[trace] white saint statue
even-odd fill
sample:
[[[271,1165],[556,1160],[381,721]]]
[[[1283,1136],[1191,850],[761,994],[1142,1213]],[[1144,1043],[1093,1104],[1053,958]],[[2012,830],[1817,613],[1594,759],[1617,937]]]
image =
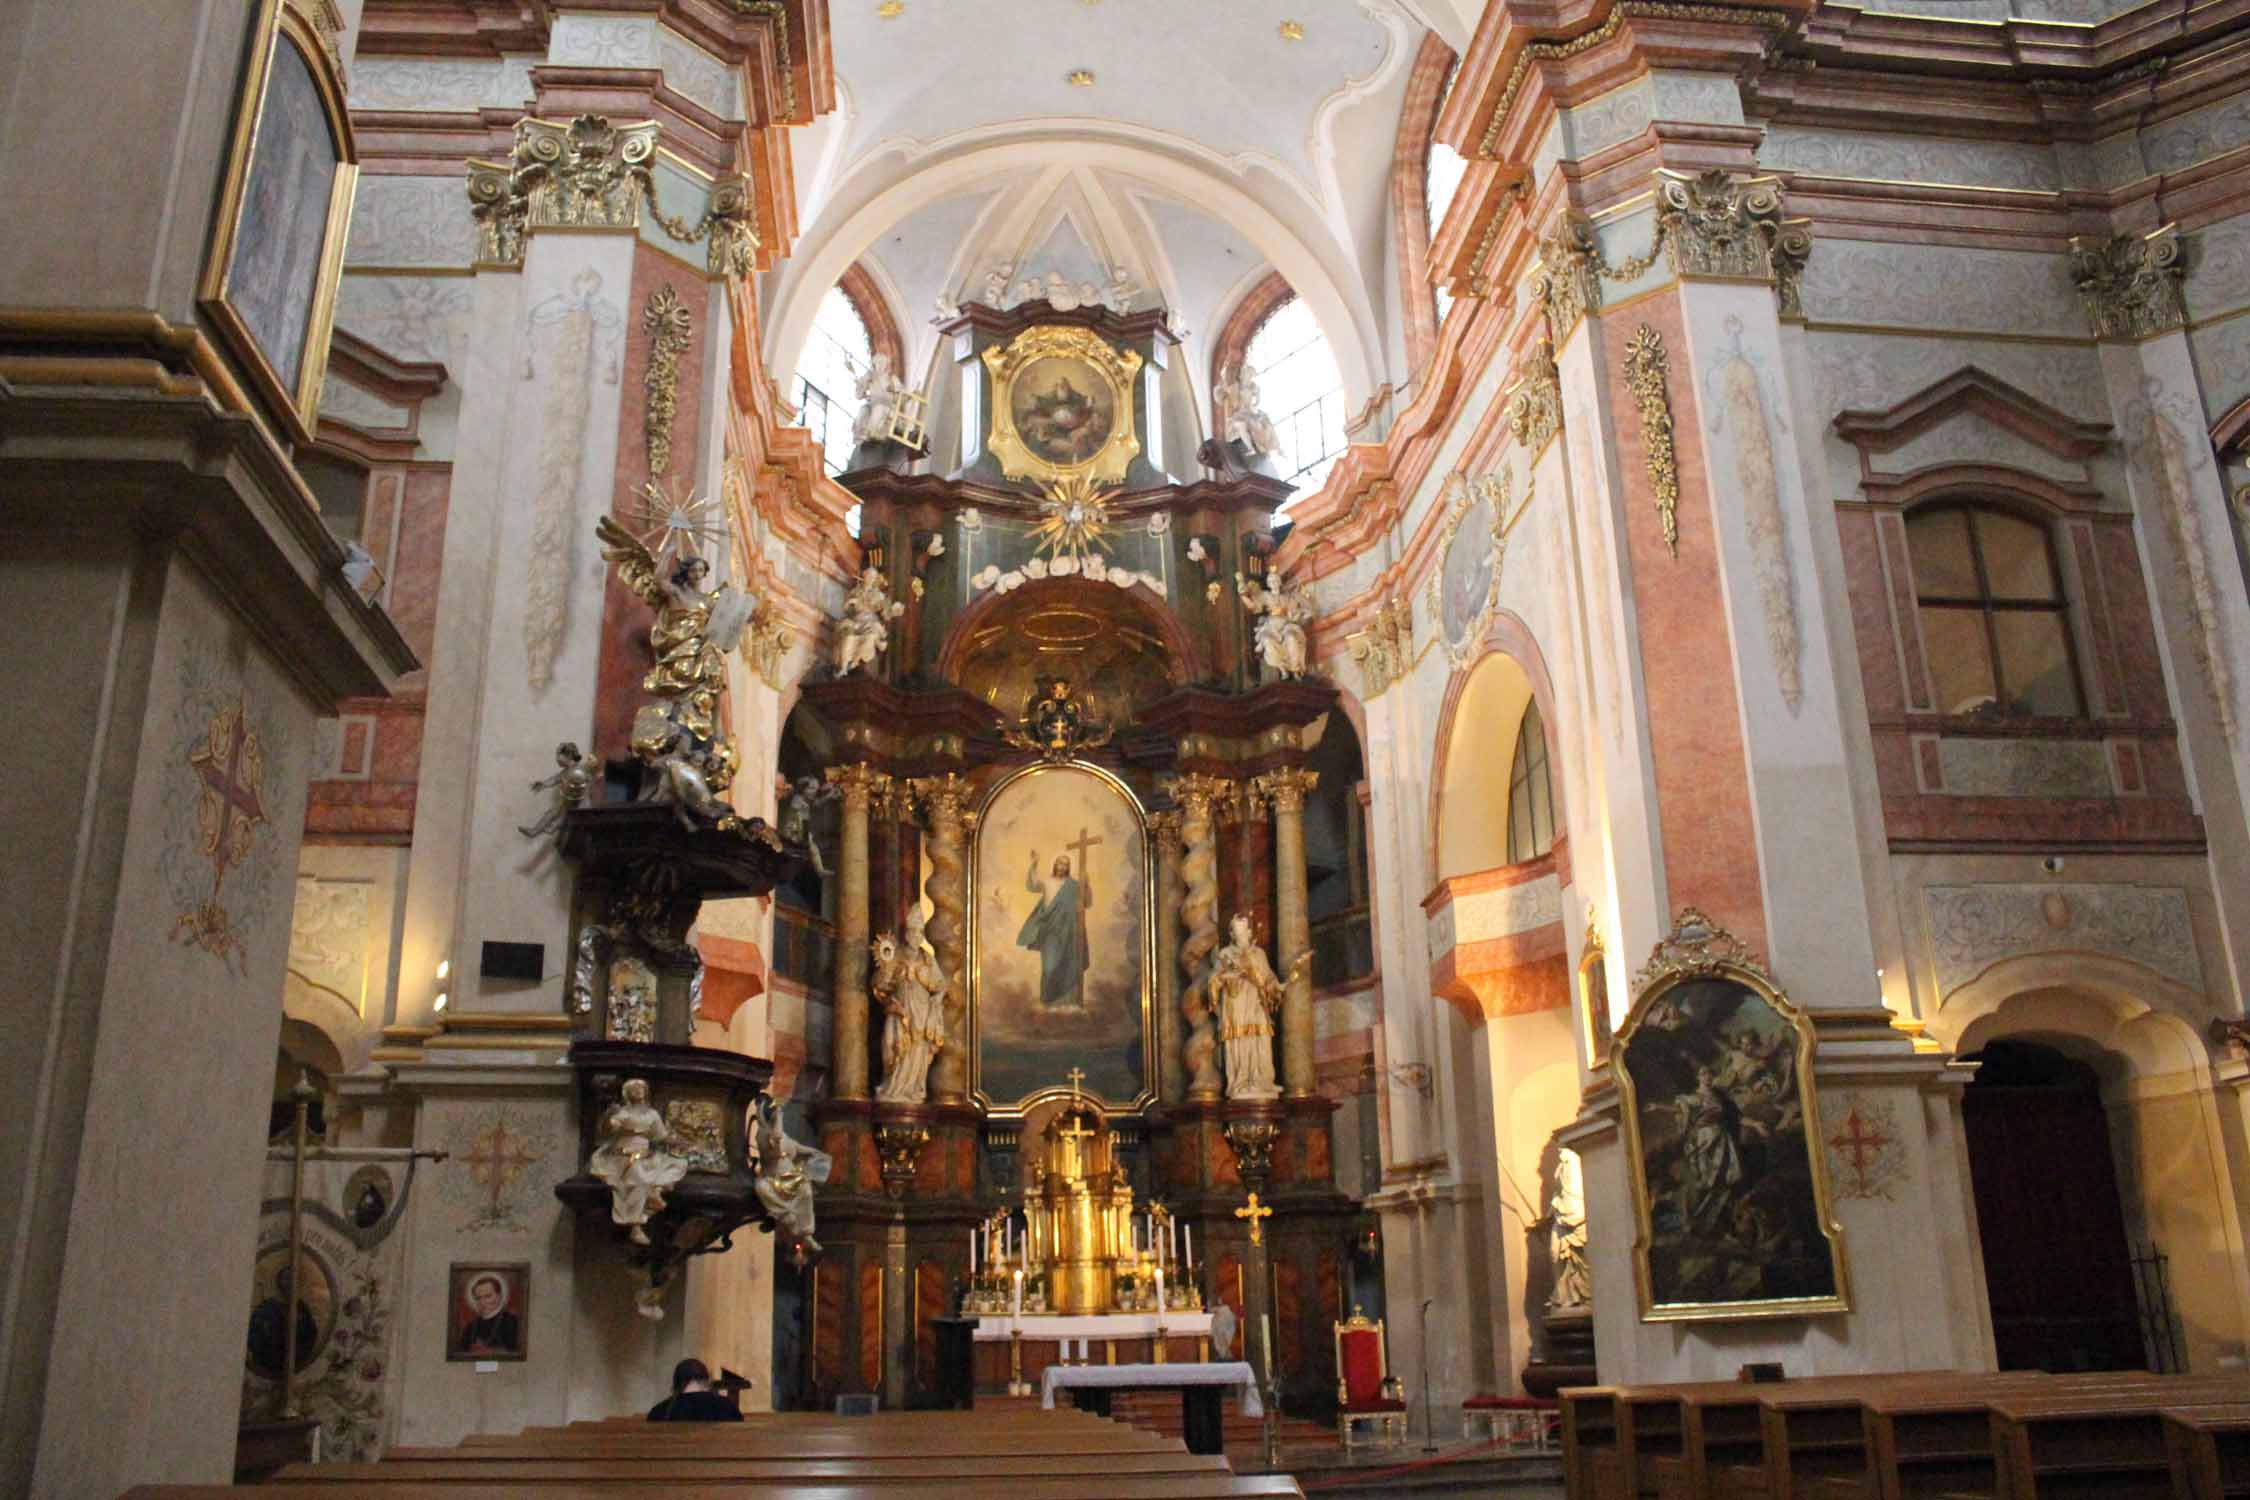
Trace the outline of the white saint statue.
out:
[[[1255,627],[1254,642],[1264,662],[1276,674],[1285,678],[1305,675],[1308,663],[1308,639],[1306,625],[1313,617],[1313,605],[1306,591],[1289,589],[1285,580],[1277,578],[1270,588],[1236,574],[1237,591],[1246,607],[1260,617]]]
[[[663,1117],[650,1103],[647,1081],[636,1078],[623,1083],[620,1102],[603,1117],[599,1141],[588,1161],[588,1172],[611,1187],[613,1223],[628,1227],[631,1240],[648,1245],[645,1223],[665,1207],[665,1189],[679,1181],[689,1169],[686,1160],[665,1149],[672,1137]]]
[[[1225,1063],[1227,1098],[1265,1100],[1279,1097],[1273,1058],[1274,1015],[1281,1005],[1283,987],[1261,947],[1254,944],[1248,917],[1237,913],[1230,922],[1230,942],[1216,952],[1208,988],[1218,1008]]]
[[[1553,1285],[1546,1306],[1551,1310],[1586,1307],[1591,1299],[1590,1275],[1586,1255],[1588,1241],[1581,1162],[1577,1152],[1568,1148],[1559,1149],[1555,1191],[1550,1201],[1548,1218]]]
[[[945,1040],[943,1002],[947,987],[944,973],[924,939],[925,917],[918,907],[909,914],[902,941],[884,933],[875,940],[871,990],[886,1014],[881,1051],[885,1073],[875,1092],[877,1099],[888,1102],[921,1103],[927,1098],[927,1074]]]
[[[795,1261],[802,1266],[808,1253],[817,1254],[821,1247],[813,1235],[815,1224],[815,1184],[827,1182],[834,1162],[830,1154],[801,1145],[781,1129],[779,1107],[769,1095],[761,1095],[754,1107],[753,1130],[755,1191],[779,1227],[799,1241]]]
[[[892,370],[889,353],[879,352],[874,354],[869,368],[855,380],[855,394],[861,403],[854,420],[853,433],[856,443],[890,441],[892,437],[899,398],[904,390],[904,384]]]
[[[838,628],[836,643],[837,676],[844,676],[861,667],[872,665],[888,644],[889,622],[903,613],[904,605],[890,598],[888,584],[881,571],[871,566],[864,568],[857,583],[845,596],[845,615]]]
[[[1221,413],[1224,435],[1230,441],[1240,442],[1254,455],[1278,452],[1280,447],[1276,426],[1261,408],[1261,393],[1254,374],[1246,367],[1241,367],[1231,381],[1220,381],[1213,392]]]

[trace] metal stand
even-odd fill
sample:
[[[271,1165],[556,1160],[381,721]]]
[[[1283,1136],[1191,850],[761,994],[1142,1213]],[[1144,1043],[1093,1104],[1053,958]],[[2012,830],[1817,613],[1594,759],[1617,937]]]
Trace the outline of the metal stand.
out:
[[[1435,1454],[1438,1450],[1432,1414],[1432,1397],[1429,1376],[1429,1349],[1428,1314],[1435,1298],[1424,1298],[1421,1304],[1420,1381],[1424,1396],[1425,1436],[1425,1452]]]

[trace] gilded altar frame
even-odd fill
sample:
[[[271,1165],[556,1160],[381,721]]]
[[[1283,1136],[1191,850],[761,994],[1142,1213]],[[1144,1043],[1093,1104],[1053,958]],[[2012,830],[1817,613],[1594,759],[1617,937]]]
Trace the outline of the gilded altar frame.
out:
[[[1644,1322],[1734,1321],[1849,1312],[1849,1270],[1841,1228],[1835,1219],[1819,1120],[1813,1067],[1816,1037],[1809,1017],[1791,1001],[1739,940],[1691,906],[1684,909],[1634,981],[1634,1001],[1611,1045],[1608,1062],[1621,1104],[1620,1124],[1629,1173],[1635,1233],[1632,1255],[1639,1319]],[[1793,1056],[1814,1220],[1828,1255],[1833,1291],[1823,1295],[1720,1301],[1657,1301],[1651,1262],[1653,1243],[1652,1206],[1636,1088],[1628,1062],[1633,1043],[1664,998],[1687,983],[1716,979],[1738,985],[1766,1004],[1795,1033]]]
[[[260,0],[251,32],[217,206],[212,239],[199,287],[199,305],[293,442],[312,442],[326,366],[359,166],[350,128],[341,73],[331,44],[293,0]],[[313,289],[303,331],[304,344],[294,381],[285,378],[242,310],[236,284],[237,258],[246,241],[245,217],[253,167],[262,132],[268,127],[267,109],[279,48],[293,47],[309,73],[335,150],[337,163],[315,265]]]
[[[1576,976],[1579,1032],[1586,1067],[1594,1080],[1608,1072],[1610,1056],[1615,1040],[1609,1021],[1606,946],[1600,929],[1590,913],[1586,926]]]
[[[992,384],[987,446],[1009,480],[1029,479],[1045,485],[1076,476],[1107,487],[1124,484],[1133,459],[1142,451],[1134,420],[1134,397],[1142,358],[1137,352],[1119,349],[1090,329],[1066,325],[1040,325],[1028,329],[1006,344],[988,347],[981,354]],[[1061,465],[1031,450],[1016,428],[1014,398],[1017,381],[1033,363],[1046,358],[1076,359],[1088,366],[1103,385],[1114,407],[1114,425],[1101,449],[1083,462]]]
[[[1142,846],[1139,1008],[1143,1065],[1140,1090],[1128,1101],[1089,1096],[1111,1116],[1142,1113],[1158,1097],[1165,1061],[1158,1048],[1154,995],[1156,953],[1155,864],[1146,807],[1126,782],[1100,765],[1075,759],[1061,762],[1036,762],[1021,766],[994,781],[978,804],[975,832],[968,853],[968,904],[963,921],[971,944],[967,972],[967,1047],[970,1094],[992,1121],[1019,1122],[1040,1103],[1072,1096],[1070,1084],[1059,1081],[1012,1100],[994,1100],[984,1089],[982,1030],[982,944],[978,940],[986,815],[1009,788],[1028,778],[1074,771],[1092,775],[1118,793],[1132,815]]]

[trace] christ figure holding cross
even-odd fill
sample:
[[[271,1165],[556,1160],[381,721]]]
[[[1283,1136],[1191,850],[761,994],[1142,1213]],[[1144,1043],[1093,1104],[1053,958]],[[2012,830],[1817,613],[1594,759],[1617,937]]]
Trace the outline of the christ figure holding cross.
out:
[[[1072,878],[1073,864],[1070,855],[1057,855],[1046,878],[1040,876],[1037,852],[1033,850],[1025,889],[1040,896],[1018,936],[1018,946],[1038,950],[1041,960],[1040,1004],[1043,1010],[1084,1010],[1084,976],[1089,963],[1085,911],[1089,898],[1084,880]],[[1105,841],[1082,828],[1078,838],[1065,846],[1077,852],[1079,870],[1084,873],[1090,848]]]

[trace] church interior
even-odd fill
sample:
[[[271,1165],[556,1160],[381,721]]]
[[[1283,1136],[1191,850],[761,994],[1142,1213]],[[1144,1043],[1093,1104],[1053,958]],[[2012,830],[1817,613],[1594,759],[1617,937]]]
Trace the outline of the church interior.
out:
[[[794,1489],[1158,1500],[1318,1493],[1828,1497],[2249,1494],[2250,1444],[2250,3],[2223,0],[23,0],[1,17],[0,565],[0,705],[39,745],[7,785],[2,874],[0,1495],[505,1494]],[[646,1425],[692,1358],[744,1425]]]

